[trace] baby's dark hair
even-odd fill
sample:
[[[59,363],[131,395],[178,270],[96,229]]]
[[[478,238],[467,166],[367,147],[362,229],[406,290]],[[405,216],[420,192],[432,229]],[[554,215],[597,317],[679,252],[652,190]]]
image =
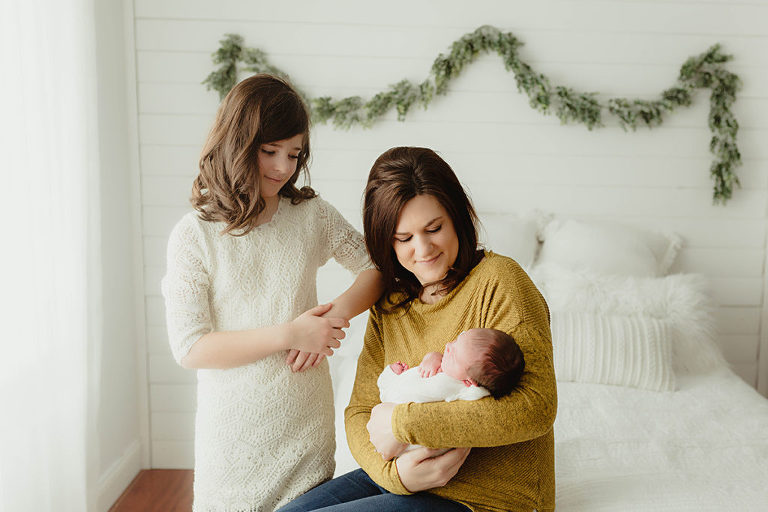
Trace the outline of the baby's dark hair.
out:
[[[521,379],[525,365],[523,353],[513,337],[502,331],[495,329],[476,329],[477,333],[472,337],[472,341],[481,351],[481,355],[478,361],[467,369],[468,376],[479,385],[488,389],[492,396],[497,399],[509,394]]]

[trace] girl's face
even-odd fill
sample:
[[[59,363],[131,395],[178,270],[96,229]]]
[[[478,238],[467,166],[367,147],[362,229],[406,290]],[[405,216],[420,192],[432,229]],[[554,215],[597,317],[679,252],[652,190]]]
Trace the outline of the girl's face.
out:
[[[258,158],[258,163],[260,178],[260,194],[264,199],[276,197],[280,190],[296,171],[298,157],[301,150],[304,137],[303,134],[297,134],[291,138],[262,144],[259,149]]]
[[[405,204],[399,215],[393,240],[393,247],[399,263],[406,269],[414,274],[422,285],[441,280],[456,261],[459,248],[459,241],[452,221],[448,213],[434,196],[424,194],[416,196]]]

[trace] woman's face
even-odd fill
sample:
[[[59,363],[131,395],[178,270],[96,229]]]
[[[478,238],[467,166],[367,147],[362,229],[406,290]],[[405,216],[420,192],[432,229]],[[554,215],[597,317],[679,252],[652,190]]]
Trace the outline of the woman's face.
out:
[[[414,274],[422,285],[441,280],[456,261],[459,248],[459,242],[452,220],[447,212],[433,195],[419,195],[407,202],[400,212],[396,226],[393,241],[393,247],[399,263],[406,269]]]
[[[259,149],[258,158],[258,163],[260,178],[260,193],[263,198],[275,197],[280,190],[296,171],[297,164],[303,141],[303,135],[299,134],[288,139],[262,144]]]

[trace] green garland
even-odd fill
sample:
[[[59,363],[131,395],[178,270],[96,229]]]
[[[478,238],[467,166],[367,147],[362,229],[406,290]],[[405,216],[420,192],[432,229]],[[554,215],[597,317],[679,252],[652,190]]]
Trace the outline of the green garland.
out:
[[[710,89],[709,127],[712,133],[710,148],[715,157],[710,167],[710,174],[714,182],[713,202],[725,204],[731,197],[734,185],[741,186],[734,170],[742,161],[736,142],[739,125],[731,109],[741,84],[739,77],[724,67],[733,56],[722,54],[718,43],[705,52],[684,62],[674,86],[661,92],[657,100],[610,98],[605,105],[596,99],[597,93],[585,93],[561,86],[553,86],[545,75],[536,72],[518,57],[517,50],[523,44],[512,33],[503,33],[493,26],[483,26],[453,42],[449,54],[440,54],[434,61],[428,78],[419,84],[404,79],[366,101],[358,95],[337,100],[330,97],[311,98],[299,91],[312,109],[314,121],[322,123],[332,120],[334,126],[348,129],[355,125],[370,127],[392,108],[396,108],[398,120],[403,121],[412,106],[419,105],[426,109],[436,95],[446,95],[450,81],[456,77],[481,53],[496,52],[502,59],[506,69],[514,73],[518,90],[527,94],[531,107],[545,114],[553,113],[564,123],[578,122],[590,129],[603,126],[602,117],[604,109],[617,118],[622,128],[636,130],[639,125],[651,128],[661,124],[665,115],[682,106],[690,106],[694,89]],[[269,64],[262,50],[243,47],[243,37],[228,33],[213,57],[213,62],[220,66],[203,81],[209,90],[214,88],[222,99],[237,82],[238,72],[269,73],[285,77],[285,73]],[[238,70],[239,62],[245,66]]]

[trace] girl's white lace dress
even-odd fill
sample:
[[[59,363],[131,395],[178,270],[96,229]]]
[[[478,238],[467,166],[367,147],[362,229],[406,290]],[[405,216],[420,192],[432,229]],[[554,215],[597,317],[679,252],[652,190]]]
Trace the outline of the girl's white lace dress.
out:
[[[316,271],[332,257],[355,274],[370,266],[362,237],[330,204],[318,197],[296,205],[282,197],[272,220],[241,237],[220,234],[226,224],[201,221],[195,211],[184,216],[173,229],[168,244],[167,273],[162,282],[169,339],[174,358],[179,362],[198,338],[211,331],[245,330],[289,321],[317,304]],[[199,370],[195,435],[194,512],[271,511],[334,475],[334,410],[330,375],[327,361],[310,370],[294,374],[284,360],[288,352],[280,352],[250,365],[226,370]]]

